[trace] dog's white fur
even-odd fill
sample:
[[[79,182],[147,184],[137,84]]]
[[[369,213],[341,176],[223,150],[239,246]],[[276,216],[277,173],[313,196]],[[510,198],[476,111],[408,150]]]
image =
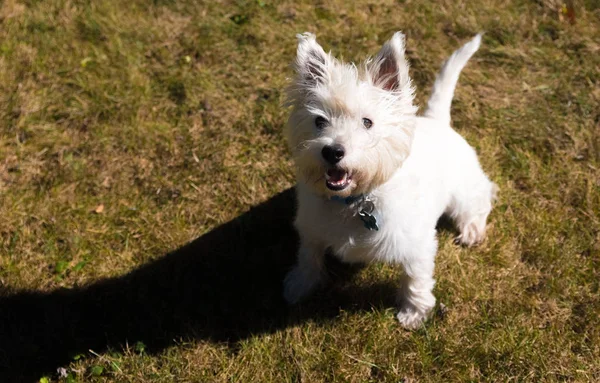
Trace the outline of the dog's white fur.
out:
[[[340,62],[325,52],[311,33],[299,35],[296,65],[297,77],[288,93],[289,104],[293,107],[287,127],[287,137],[297,168],[298,213],[295,222],[301,241],[297,263],[284,280],[284,298],[291,303],[299,301],[321,284],[325,278],[323,260],[327,247],[344,262],[362,262],[381,261],[402,264],[404,271],[400,281],[401,310],[396,317],[405,328],[418,328],[435,306],[433,273],[437,244],[435,227],[440,216],[445,213],[454,219],[460,232],[459,241],[466,245],[472,245],[484,239],[487,217],[490,212],[496,188],[481,169],[474,150],[450,126],[450,106],[459,73],[479,47],[482,37],[478,35],[449,58],[436,79],[432,94],[423,117],[417,117],[408,64],[404,55],[404,36],[398,31],[382,48],[378,55],[358,67]],[[374,201],[379,230],[368,230],[357,216],[357,207],[329,199],[333,196],[346,197],[363,194]],[[345,190],[334,191],[326,186],[325,173],[332,167],[343,169],[352,176]],[[345,155],[336,166],[327,163],[321,153],[324,145],[341,144],[345,149]],[[327,125],[318,130],[314,120],[319,116],[327,120]],[[373,124],[369,130],[363,124],[363,118],[369,118]]]

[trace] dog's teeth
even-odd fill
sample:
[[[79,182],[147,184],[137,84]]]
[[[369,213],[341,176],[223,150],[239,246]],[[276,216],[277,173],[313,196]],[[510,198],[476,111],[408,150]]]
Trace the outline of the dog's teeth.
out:
[[[342,169],[329,169],[325,174],[326,181],[329,186],[334,187],[345,188],[349,183],[350,176],[349,176],[348,172]]]

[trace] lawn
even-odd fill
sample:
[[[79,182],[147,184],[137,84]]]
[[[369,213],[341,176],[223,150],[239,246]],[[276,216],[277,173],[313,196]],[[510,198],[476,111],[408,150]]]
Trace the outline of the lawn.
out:
[[[0,382],[446,382],[471,381],[600,382],[600,3],[596,0],[559,0],[462,2],[450,1],[308,1],[89,0],[4,0],[0,5]],[[314,31],[323,47],[350,62],[372,55],[397,30],[404,31],[419,106],[423,106],[441,61],[480,30],[485,32],[482,46],[461,75],[453,106],[453,125],[477,150],[484,168],[501,191],[489,221],[488,239],[477,248],[463,248],[453,243],[456,233],[445,224],[440,224],[435,294],[441,305],[423,328],[406,332],[395,320],[396,267],[375,264],[355,269],[330,261],[331,284],[306,302],[289,309],[281,299],[282,278],[294,262],[298,238],[291,226],[294,209],[294,171],[282,132],[289,111],[282,107],[296,49],[295,33]]]

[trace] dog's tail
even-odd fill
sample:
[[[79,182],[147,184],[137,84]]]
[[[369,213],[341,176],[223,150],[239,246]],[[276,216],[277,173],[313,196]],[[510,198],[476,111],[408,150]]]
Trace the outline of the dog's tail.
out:
[[[470,58],[478,49],[480,45],[482,33],[479,33],[470,41],[459,49],[455,51],[443,65],[435,81],[430,98],[425,111],[424,116],[448,123],[450,122],[450,110],[454,92],[460,73]]]

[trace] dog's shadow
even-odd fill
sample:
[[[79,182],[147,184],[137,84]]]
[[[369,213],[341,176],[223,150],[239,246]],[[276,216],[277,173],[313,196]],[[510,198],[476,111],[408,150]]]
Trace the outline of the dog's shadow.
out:
[[[220,226],[170,254],[119,277],[102,280],[85,287],[55,290],[51,292],[18,292],[0,291],[0,382],[35,380],[69,363],[75,355],[93,350],[97,352],[142,342],[149,352],[158,352],[179,339],[190,340],[198,339],[229,343],[234,347],[236,342],[250,336],[273,332],[307,320],[325,321],[334,319],[341,310],[348,311],[369,310],[373,307],[392,307],[394,303],[394,285],[389,282],[361,287],[349,282],[339,282],[306,303],[291,309],[285,304],[281,295],[283,277],[294,263],[298,240],[292,225],[295,203],[294,189],[288,189],[237,218]],[[333,264],[335,279],[346,280],[356,269]]]

